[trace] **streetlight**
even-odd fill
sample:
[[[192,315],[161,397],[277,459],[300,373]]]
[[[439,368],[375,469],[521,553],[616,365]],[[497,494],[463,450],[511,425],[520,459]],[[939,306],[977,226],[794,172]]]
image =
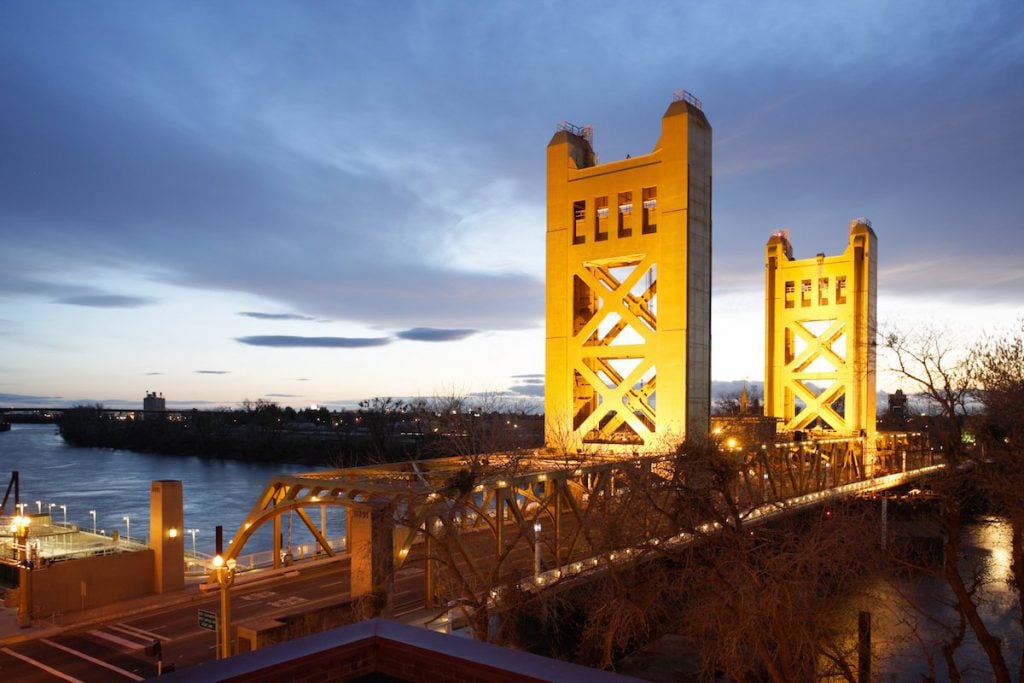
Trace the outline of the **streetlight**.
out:
[[[52,511],[55,506],[56,508],[56,503],[49,503],[48,506],[48,514],[50,515],[51,521],[51,525],[52,523]]]
[[[35,501],[35,502],[37,506],[37,513],[41,515],[41,509],[42,501],[39,500]]]
[[[96,514],[96,510],[89,510],[90,515],[91,513],[93,524],[93,534],[96,535],[97,531]]]
[[[130,516],[126,515],[122,517],[126,524],[126,542],[130,544]]]
[[[542,528],[541,522],[538,520],[533,524],[535,550],[534,557],[534,568],[535,578],[539,579],[541,571],[541,544],[540,539]]]
[[[60,507],[62,509],[63,515],[63,525],[67,527],[67,505],[62,504]]]
[[[30,595],[31,587],[30,583],[31,579],[28,563],[28,553],[27,540],[31,519],[23,515],[18,515],[12,521],[10,529],[17,541],[19,573],[19,597],[18,624],[20,628],[28,628],[31,624],[31,599]]]
[[[230,588],[234,581],[236,565],[236,559],[223,560],[223,526],[217,526],[215,530],[215,545],[216,553],[212,563],[212,570],[214,577],[220,588],[221,605],[220,640],[218,651],[218,658],[226,658],[232,655],[230,598]]]
[[[196,536],[200,530],[194,528],[186,530],[191,534],[192,541],[193,553],[194,558],[197,557],[196,544]]]

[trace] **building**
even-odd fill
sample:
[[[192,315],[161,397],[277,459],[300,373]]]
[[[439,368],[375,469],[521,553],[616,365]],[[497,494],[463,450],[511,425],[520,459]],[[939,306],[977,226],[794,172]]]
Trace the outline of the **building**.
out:
[[[162,394],[147,391],[143,403],[143,413],[138,416],[138,419],[145,419],[145,412],[151,412],[166,411],[166,401]]]
[[[684,436],[707,438],[710,407],[711,157],[712,130],[698,100],[684,91],[678,93],[662,118],[661,134],[651,153],[601,164],[592,146],[592,130],[563,123],[547,146],[547,218],[545,440],[548,448],[574,452],[585,450],[644,452],[671,450]]]

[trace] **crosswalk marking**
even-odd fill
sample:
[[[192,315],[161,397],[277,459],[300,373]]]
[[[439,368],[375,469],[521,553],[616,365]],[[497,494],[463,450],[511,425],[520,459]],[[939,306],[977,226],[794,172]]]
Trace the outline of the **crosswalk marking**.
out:
[[[143,681],[143,677],[109,663],[93,657],[74,649],[55,642],[49,639],[43,638],[41,642],[64,651],[110,670],[130,679],[137,681]],[[77,680],[69,678],[68,680]]]
[[[88,631],[89,634],[116,644],[128,649],[129,652],[141,649],[145,646],[145,644],[129,640],[95,629]]]
[[[85,683],[80,679],[75,678],[25,655],[18,653],[4,646],[0,651],[4,653],[26,662],[44,671],[71,683]]]
[[[145,630],[126,624],[110,624],[108,627],[126,634],[144,637],[148,641],[165,639],[164,636],[157,633]]]

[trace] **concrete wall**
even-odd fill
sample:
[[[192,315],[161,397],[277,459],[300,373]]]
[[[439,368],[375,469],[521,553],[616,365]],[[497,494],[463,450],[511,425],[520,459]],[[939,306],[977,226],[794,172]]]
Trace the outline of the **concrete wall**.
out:
[[[123,600],[149,595],[153,593],[154,553],[150,549],[133,552],[83,558],[70,561],[52,563],[44,568],[33,569],[31,573],[32,613],[34,618],[44,618],[55,613],[66,613],[110,604]]]

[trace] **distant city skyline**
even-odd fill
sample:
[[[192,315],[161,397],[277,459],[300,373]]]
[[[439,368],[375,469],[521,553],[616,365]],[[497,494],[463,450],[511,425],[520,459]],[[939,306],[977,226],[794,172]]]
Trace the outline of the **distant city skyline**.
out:
[[[879,321],[881,328],[933,324],[967,340],[1013,322],[1024,310],[1024,85],[1024,6],[1010,0],[977,2],[721,3],[705,4],[578,2],[547,4],[445,2],[245,4],[5,2],[0,12],[0,404],[142,401],[145,391],[161,392],[171,405],[229,406],[260,398],[285,405],[338,407],[376,396],[410,397],[487,392],[535,400],[544,387],[544,148],[560,120],[594,125],[596,149],[603,162],[651,151],[673,90],[684,88],[699,96],[714,131],[712,378],[722,382],[763,379],[763,247],[774,229],[789,228],[796,258],[843,250],[850,218],[869,217],[879,239]],[[893,390],[901,385],[883,372],[879,388]]]

